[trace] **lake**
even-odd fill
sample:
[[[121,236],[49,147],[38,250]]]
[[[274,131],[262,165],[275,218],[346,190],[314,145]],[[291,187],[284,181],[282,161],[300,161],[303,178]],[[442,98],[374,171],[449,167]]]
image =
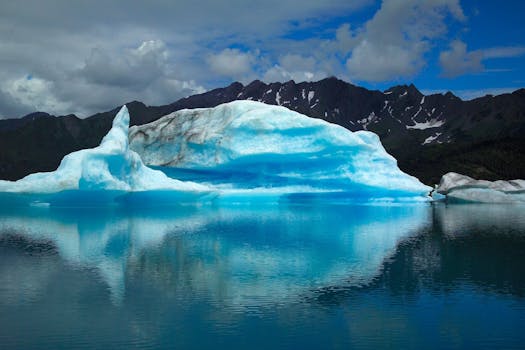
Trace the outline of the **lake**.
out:
[[[44,206],[20,207],[3,204],[0,210],[0,344],[2,349],[163,348],[263,349],[282,348],[305,349],[336,348],[444,349],[449,348],[484,349],[525,348],[525,206],[513,205],[383,204],[379,205],[331,204],[322,201],[310,200],[251,205],[245,204],[188,205],[148,207],[65,208]]]

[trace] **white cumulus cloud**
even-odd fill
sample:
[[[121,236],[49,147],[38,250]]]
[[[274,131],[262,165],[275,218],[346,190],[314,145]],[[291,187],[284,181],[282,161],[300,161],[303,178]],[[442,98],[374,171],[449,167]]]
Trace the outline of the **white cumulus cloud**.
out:
[[[479,72],[483,70],[484,68],[481,62],[483,55],[481,51],[468,52],[466,44],[459,40],[455,40],[450,45],[450,49],[440,53],[439,60],[443,71],[443,75],[447,77],[455,77],[463,74]]]
[[[54,83],[37,77],[26,76],[4,82],[2,89],[3,94],[9,96],[13,102],[28,110],[37,111],[55,111],[60,114],[67,114],[71,107],[69,103],[59,100],[53,95]]]
[[[253,69],[252,66],[256,60],[256,55],[249,52],[244,52],[238,49],[227,48],[216,54],[210,54],[207,60],[210,67],[213,72],[222,76],[233,78],[239,78],[246,74],[251,73]]]
[[[351,54],[345,64],[351,77],[358,80],[371,81],[381,81],[413,76],[425,66],[425,55],[431,48],[431,39],[444,35],[447,30],[445,19],[448,14],[457,20],[463,21],[465,17],[458,0],[383,0],[381,7],[372,18],[363,27],[349,34],[349,27],[340,28],[338,41],[350,45]]]
[[[315,81],[323,78],[328,75],[320,69],[318,61],[313,56],[304,56],[297,54],[287,54],[280,57],[277,64],[276,64],[271,67],[264,73],[263,80],[267,82],[272,82],[293,80],[298,82],[305,81]]]
[[[449,49],[445,50],[440,53],[439,60],[443,75],[450,78],[456,77],[462,75],[487,71],[483,61],[493,59],[517,57],[525,55],[525,47],[517,46],[497,47],[468,51],[467,44],[460,40],[455,40],[450,43]],[[494,71],[499,71],[502,69],[497,69]]]

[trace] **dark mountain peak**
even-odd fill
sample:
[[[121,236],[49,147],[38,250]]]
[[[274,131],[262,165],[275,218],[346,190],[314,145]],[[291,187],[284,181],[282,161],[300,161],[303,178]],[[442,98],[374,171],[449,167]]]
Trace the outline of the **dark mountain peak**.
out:
[[[240,82],[236,81],[230,84],[230,85],[225,88],[227,89],[240,89],[244,88],[244,85]]]
[[[243,84],[239,82],[234,82],[224,89],[224,95],[234,95],[236,96],[243,91],[244,87],[245,88]]]
[[[284,83],[278,82],[273,82],[268,84],[261,82],[261,84],[256,86],[267,88],[265,87],[269,87],[273,89],[276,89],[285,85]]]
[[[268,86],[265,83],[257,79],[253,81],[246,86],[246,89],[250,89],[257,88],[263,86]],[[276,84],[280,84],[282,83],[278,83]]]
[[[407,85],[396,85],[389,88],[384,91],[385,94],[402,94],[409,89]]]
[[[390,88],[384,91],[385,94],[391,94],[396,97],[401,97],[407,95],[418,98],[422,97],[424,95],[416,88],[417,87],[413,84],[408,85],[404,84],[402,85],[397,85]]]
[[[11,131],[29,124],[31,124],[38,120],[45,118],[48,119],[55,117],[45,112],[34,112],[29,114],[28,114],[21,118],[4,119],[0,119],[0,132],[7,131]]]
[[[143,124],[152,121],[150,117],[151,112],[150,111],[151,107],[147,106],[142,102],[136,100],[132,100],[134,101],[127,102],[122,105],[115,108],[109,111],[98,113],[85,119],[86,122],[93,122],[97,124],[102,130],[107,131],[111,125],[112,120],[122,107],[125,104],[129,111],[130,117],[130,125],[134,125]]]
[[[332,76],[329,77],[325,78],[317,82],[318,83],[322,85],[329,86],[334,86],[338,87],[345,86],[355,87],[356,86],[347,82]]]
[[[520,88],[522,89],[515,90],[513,93],[512,91],[512,95],[519,97],[525,97],[525,88]]]
[[[450,91],[447,91],[444,95],[445,97],[450,99],[461,100],[460,98],[455,95]]]
[[[34,120],[43,117],[48,117],[52,116],[50,114],[45,112],[38,111],[26,115],[21,119],[30,120]]]
[[[412,82],[408,87],[408,92],[413,95],[417,95],[421,96],[423,95]]]
[[[345,91],[350,94],[361,94],[370,91],[368,90],[354,85],[344,81],[331,76],[323,79],[316,82],[307,83],[309,87],[318,92],[326,98],[328,98],[332,94],[339,94]]]
[[[330,76],[318,81],[321,82],[325,82],[338,83],[342,83],[349,84],[349,83],[342,80],[334,76]]]
[[[124,104],[129,108],[145,108],[146,106],[143,102],[135,100],[131,101]]]
[[[68,114],[61,117],[65,118],[69,118],[82,119],[80,118],[74,114]]]

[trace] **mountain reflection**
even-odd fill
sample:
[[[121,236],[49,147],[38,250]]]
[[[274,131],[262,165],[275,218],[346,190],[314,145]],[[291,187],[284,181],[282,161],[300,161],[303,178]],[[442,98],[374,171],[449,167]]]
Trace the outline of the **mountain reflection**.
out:
[[[337,289],[325,288],[314,296],[322,304],[337,304],[358,293],[384,288],[394,295],[402,295],[410,299],[415,298],[425,289],[437,295],[460,290],[479,290],[494,293],[525,297],[525,266],[523,262],[525,247],[525,206],[521,205],[460,204],[455,205],[434,204],[431,209],[432,224],[423,228],[418,236],[399,245],[393,258],[385,262],[383,272],[372,282],[362,288]]]

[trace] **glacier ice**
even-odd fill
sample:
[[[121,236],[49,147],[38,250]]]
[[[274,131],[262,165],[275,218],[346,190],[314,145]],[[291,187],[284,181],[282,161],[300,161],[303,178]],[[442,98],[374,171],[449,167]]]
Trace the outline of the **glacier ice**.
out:
[[[58,169],[52,172],[31,174],[18,181],[0,181],[0,192],[32,194],[53,194],[52,200],[45,199],[37,202],[68,205],[82,200],[97,203],[119,201],[130,202],[172,203],[180,199],[203,202],[211,200],[238,201],[279,200],[285,197],[291,199],[307,199],[320,194],[332,199],[336,196],[369,200],[428,200],[429,187],[399,170],[395,159],[385,151],[376,135],[370,132],[351,132],[339,126],[317,119],[310,118],[282,107],[270,106],[261,103],[246,101],[238,101],[211,108],[179,111],[147,125],[129,128],[129,113],[124,105],[115,118],[111,129],[98,147],[74,152],[64,157]],[[186,176],[185,170],[193,171],[192,176]],[[161,167],[153,169],[144,164]]]
[[[233,101],[216,107],[177,111],[149,124],[130,128],[130,147],[139,154],[147,165],[163,167],[168,174],[168,167],[197,170],[216,177],[223,177],[236,182],[230,189],[266,187],[270,191],[307,192],[325,191],[346,192],[350,197],[373,198],[414,198],[425,199],[431,188],[423,184],[417,179],[404,173],[398,168],[396,160],[386,152],[376,134],[365,131],[352,132],[340,126],[318,119],[308,117],[279,106],[272,106],[252,101]]]
[[[160,171],[149,168],[144,165],[138,154],[130,149],[128,144],[129,114],[127,109],[124,105],[114,119],[112,127],[99,146],[91,149],[82,150],[68,154],[62,160],[57,170],[52,172],[39,173],[31,174],[18,181],[0,181],[0,192],[43,193],[54,193],[69,190],[104,190],[129,191],[168,190],[196,192],[209,190],[205,186],[189,182],[184,182],[170,178]]]
[[[458,202],[500,203],[525,203],[525,180],[511,180],[507,181],[501,180],[495,181],[477,180],[467,176],[453,172],[449,172],[442,177],[439,185],[436,189],[437,192],[446,196],[447,201]]]

